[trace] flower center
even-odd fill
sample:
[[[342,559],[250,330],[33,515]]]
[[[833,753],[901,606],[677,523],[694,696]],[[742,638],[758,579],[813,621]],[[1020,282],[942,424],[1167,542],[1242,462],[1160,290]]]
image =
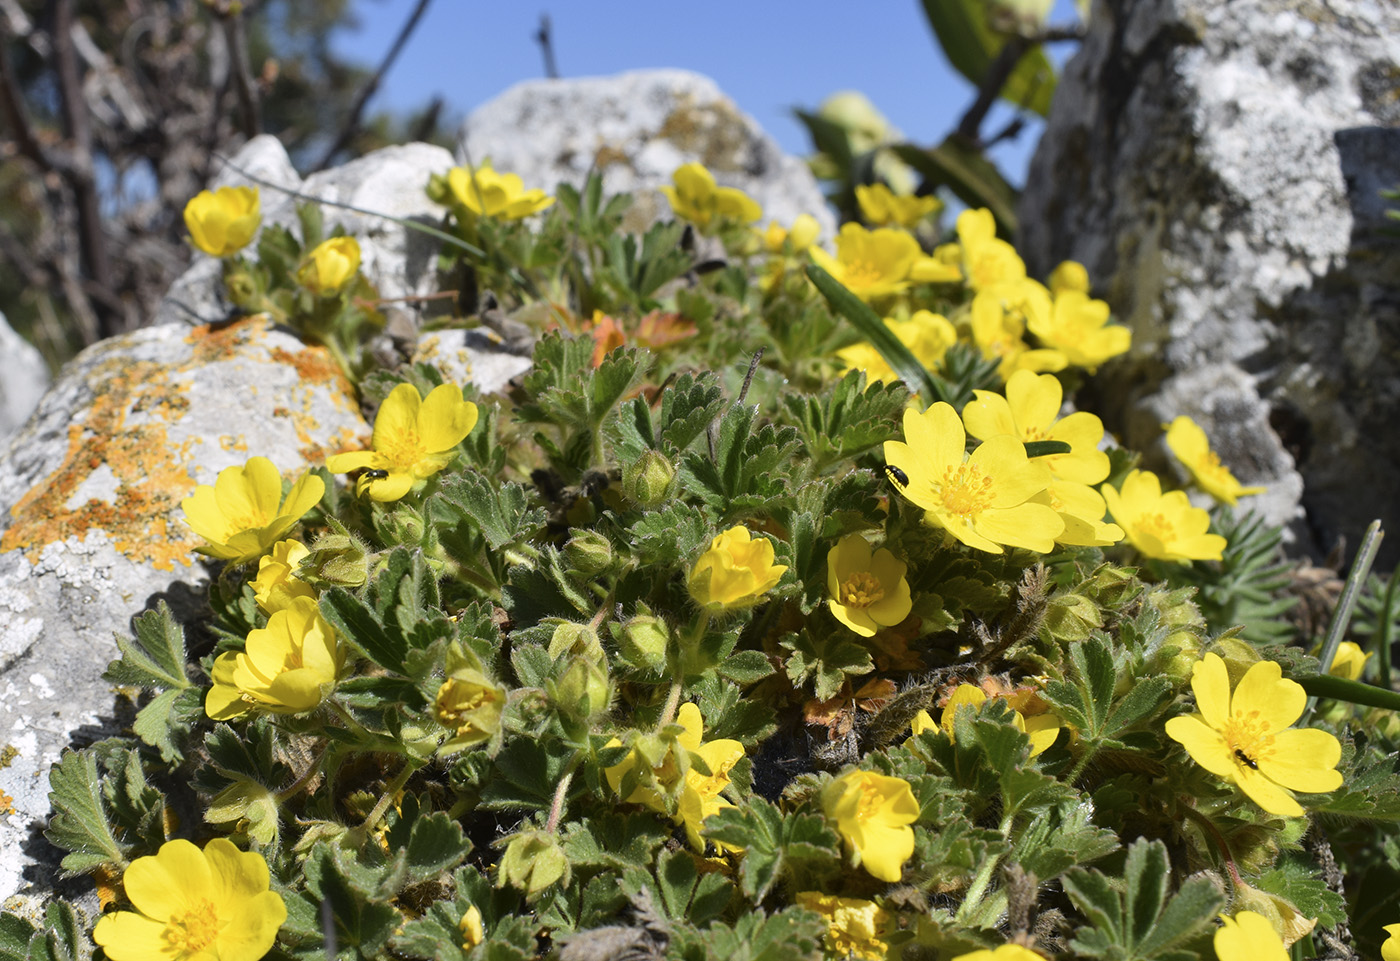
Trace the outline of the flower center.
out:
[[[408,473],[426,455],[426,449],[415,428],[406,428],[393,436],[382,450],[377,451],[393,464],[395,472]]]
[[[970,463],[947,469],[938,491],[946,511],[967,520],[987,509],[991,503],[993,495],[993,480],[979,468]]]
[[[1236,762],[1253,770],[1257,770],[1259,760],[1272,754],[1275,738],[1273,734],[1263,722],[1257,710],[1241,714],[1232,715],[1220,730]]]
[[[873,286],[881,281],[884,277],[884,272],[879,265],[869,260],[857,259],[845,264],[845,279],[848,287],[855,288],[863,288]]]
[[[842,604],[847,607],[866,608],[883,599],[884,589],[876,577],[869,572],[861,571],[854,574],[842,583],[840,591]]]
[[[1175,536],[1175,530],[1173,525],[1161,512],[1140,515],[1137,521],[1137,526],[1139,530],[1157,539],[1164,544],[1170,542]]]
[[[190,957],[202,952],[215,938],[220,927],[214,902],[204,900],[182,914],[172,915],[163,934],[164,939],[177,956]]]

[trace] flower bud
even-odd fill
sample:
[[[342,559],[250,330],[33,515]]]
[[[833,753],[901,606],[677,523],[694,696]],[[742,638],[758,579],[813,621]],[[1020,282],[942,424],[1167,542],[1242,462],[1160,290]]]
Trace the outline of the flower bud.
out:
[[[224,281],[227,297],[237,307],[255,311],[261,309],[265,302],[256,279],[250,271],[241,266],[230,269],[232,265],[242,263],[239,261],[225,261]]]
[[[355,238],[347,236],[329,238],[313,249],[303,261],[296,273],[296,280],[304,288],[318,296],[332,296],[339,293],[350,284],[358,272],[361,260],[361,250]]]
[[[579,529],[563,548],[563,559],[567,568],[582,575],[597,575],[609,569],[613,562],[612,545],[606,536],[596,531]]]
[[[1054,638],[1063,642],[1081,642],[1087,639],[1093,629],[1101,628],[1103,623],[1098,606],[1082,594],[1070,593],[1052,597],[1047,606],[1044,624]]]
[[[324,534],[315,542],[306,562],[308,576],[328,586],[340,586],[353,589],[364,585],[368,577],[368,553],[366,547],[353,536],[341,534]]]
[[[590,720],[609,708],[611,693],[605,660],[600,663],[585,657],[576,657],[568,667],[559,681],[547,681],[546,687],[556,708],[563,714],[581,721]]]
[[[1048,285],[1052,293],[1058,296],[1061,292],[1074,291],[1088,294],[1090,289],[1090,282],[1086,268],[1080,263],[1073,261],[1062,261],[1050,274]]]
[[[380,521],[381,533],[392,543],[411,545],[421,544],[426,530],[426,524],[422,514],[407,505],[399,504],[394,510]]]
[[[671,631],[663,619],[650,615],[639,615],[626,622],[617,633],[617,642],[623,659],[636,669],[658,672],[665,666],[667,652],[671,642]]]
[[[531,900],[555,882],[567,882],[570,872],[568,861],[556,837],[546,831],[533,831],[518,835],[509,842],[499,864],[496,885],[501,888],[508,884],[524,892]]]
[[[1211,645],[1213,652],[1219,655],[1226,665],[1232,686],[1237,685],[1249,668],[1261,660],[1258,650],[1249,642],[1239,637],[1223,637],[1218,639]]]
[[[462,951],[469,951],[484,941],[485,934],[480,911],[475,905],[470,905],[460,920],[458,926],[462,939]]]
[[[184,218],[192,243],[201,250],[217,257],[229,257],[249,244],[260,226],[261,216],[259,192],[257,188],[241,187],[223,187],[216,191],[202,191],[189,201],[184,210]]]
[[[548,651],[551,658],[557,660],[569,655],[581,656],[594,661],[605,658],[596,630],[590,626],[565,621],[558,624],[551,638]]]
[[[1192,675],[1193,666],[1202,656],[1200,637],[1190,630],[1177,630],[1168,636],[1150,664],[1150,669],[1164,673],[1182,682],[1189,681]]]
[[[675,493],[676,469],[670,460],[659,451],[649,449],[623,471],[622,485],[625,496],[643,508],[653,508],[659,506]]]

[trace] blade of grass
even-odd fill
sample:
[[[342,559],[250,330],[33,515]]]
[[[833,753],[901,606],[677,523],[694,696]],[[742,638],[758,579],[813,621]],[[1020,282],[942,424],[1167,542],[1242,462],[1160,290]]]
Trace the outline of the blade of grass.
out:
[[[1381,530],[1379,520],[1375,520],[1367,528],[1348,577],[1333,614],[1319,659],[1319,668],[1322,675],[1327,675],[1355,607],[1359,593],[1366,580],[1384,534]],[[1315,706],[1318,695],[1309,691],[1310,696],[1300,722],[1306,724]],[[1363,684],[1358,686],[1365,688],[1371,687]]]

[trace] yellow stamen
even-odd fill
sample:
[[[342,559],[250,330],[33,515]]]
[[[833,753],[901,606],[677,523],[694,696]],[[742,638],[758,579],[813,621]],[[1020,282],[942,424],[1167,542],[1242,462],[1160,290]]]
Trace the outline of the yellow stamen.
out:
[[[874,575],[865,571],[855,572],[840,587],[841,602],[845,607],[866,608],[883,599],[884,589]]]

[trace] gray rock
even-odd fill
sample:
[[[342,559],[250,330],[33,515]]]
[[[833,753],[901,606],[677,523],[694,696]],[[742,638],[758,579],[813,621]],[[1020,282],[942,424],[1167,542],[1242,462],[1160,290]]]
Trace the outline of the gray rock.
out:
[[[412,361],[428,363],[441,371],[448,383],[472,383],[483,395],[504,390],[510,380],[528,371],[533,366],[529,353],[512,353],[499,335],[485,328],[471,330],[453,329],[425,333],[418,338]]]
[[[1161,419],[1179,412],[1195,414],[1242,482],[1269,484],[1273,495],[1258,505],[1274,523],[1291,522],[1301,548],[1324,554],[1340,534],[1353,546],[1366,523],[1378,516],[1392,529],[1400,520],[1400,436],[1393,431],[1400,389],[1400,244],[1385,234],[1379,189],[1400,183],[1400,116],[1394,79],[1400,62],[1400,6],[1375,0],[1099,0],[1082,50],[1068,64],[1028,176],[1020,242],[1031,270],[1045,272],[1066,257],[1084,262],[1097,289],[1136,333],[1132,360],[1105,370],[1106,396],[1132,398],[1116,428],[1135,447],[1155,442]]]
[[[744,114],[708,77],[682,70],[652,70],[622,73],[611,77],[526,81],[472,112],[460,131],[456,153],[460,163],[491,161],[495,170],[520,174],[526,185],[552,191],[560,181],[580,187],[591,169],[602,171],[605,193],[634,192],[637,200],[624,225],[638,231],[670,209],[664,197],[654,189],[670,182],[673,171],[686,162],[703,162],[720,184],[744,190],[764,208],[764,223],[771,219],[787,227],[800,213],[815,215],[828,239],[835,231],[835,220],[809,170],[799,158],[786,155],[749,115]]]
[[[188,625],[203,606],[208,573],[191,550],[200,542],[183,524],[179,503],[199,483],[212,483],[219,471],[261,454],[290,475],[322,461],[326,453],[364,445],[369,435],[352,390],[326,353],[256,319],[217,329],[170,325],[147,328],[95,345],[69,363],[0,462],[0,746],[14,750],[8,764],[0,768],[0,792],[12,799],[13,813],[0,818],[0,901],[24,889],[40,892],[52,886],[53,855],[38,834],[49,814],[47,771],[64,750],[119,731],[117,697],[101,675],[117,653],[113,633],[130,634],[129,618],[164,598]]]
[[[4,372],[0,380],[0,448],[12,433],[20,427],[33,411],[50,382],[49,370],[43,357],[37,349],[11,328],[4,315],[0,313],[0,358],[3,358]]]

